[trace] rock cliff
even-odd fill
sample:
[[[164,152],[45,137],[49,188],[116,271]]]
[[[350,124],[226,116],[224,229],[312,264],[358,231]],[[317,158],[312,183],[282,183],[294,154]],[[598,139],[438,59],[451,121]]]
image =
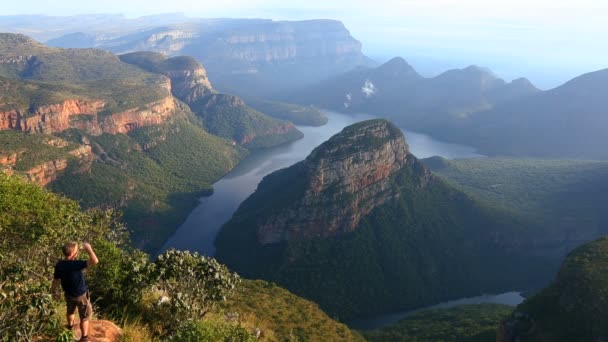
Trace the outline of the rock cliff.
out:
[[[373,65],[372,61],[362,54],[362,44],[354,38],[341,22],[333,20],[281,21],[257,19],[202,19],[186,23],[149,29],[122,35],[102,34],[103,39],[89,40],[88,46],[101,48],[118,53],[130,53],[134,51],[152,51],[162,53],[168,56],[188,55],[192,56],[205,65],[216,88],[222,91],[245,96],[267,94],[289,88],[298,89],[303,83],[310,84],[351,69],[359,65]],[[67,36],[54,42],[56,46],[71,47],[82,47],[79,37]]]
[[[61,132],[71,128],[76,128],[95,135],[106,133],[111,134],[126,133],[136,128],[146,126],[164,123],[177,111],[177,104],[174,98],[170,96],[147,105],[147,106],[109,114],[100,114],[105,106],[105,102],[100,100],[82,100],[74,99],[66,100],[60,103],[39,106],[32,110],[15,110],[0,112],[0,130],[12,129],[30,133],[52,133]]]
[[[302,135],[291,122],[277,120],[267,116],[248,107],[242,99],[234,95],[217,93],[211,85],[204,67],[192,57],[182,56],[168,58],[160,53],[148,52],[136,52],[119,56],[122,61],[139,67],[151,72],[162,74],[170,79],[172,95],[189,105],[193,112],[203,119],[205,127],[211,133],[250,147],[266,147],[276,145],[300,138]]]
[[[334,236],[354,230],[362,218],[375,208],[399,196],[398,190],[391,186],[391,176],[416,158],[410,154],[403,135],[399,129],[385,120],[370,120],[346,129],[315,149],[303,164],[305,181],[303,197],[295,202],[275,216],[268,217],[258,230],[258,241],[263,244],[275,243],[286,240]],[[430,172],[423,175],[430,179]],[[419,184],[424,187],[426,179]]]

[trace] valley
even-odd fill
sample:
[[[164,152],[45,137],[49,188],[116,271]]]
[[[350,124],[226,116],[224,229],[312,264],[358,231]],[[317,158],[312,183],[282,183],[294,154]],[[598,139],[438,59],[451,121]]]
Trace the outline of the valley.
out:
[[[430,46],[449,37],[436,51],[463,55],[458,35],[470,36],[478,49],[501,51],[501,60],[524,61],[525,47],[510,45],[541,29],[530,22],[520,26],[520,18],[494,20],[511,12],[470,11],[472,3],[457,4],[452,13],[425,3],[372,4],[361,18],[335,4],[284,4],[271,10],[273,20],[256,14],[270,10],[264,6],[251,11],[237,1],[219,5],[205,4],[205,14],[225,8],[226,17],[200,18],[193,12],[136,17],[102,14],[62,16],[0,14],[0,275],[0,341],[72,340],[81,335],[65,328],[65,303],[49,290],[53,265],[66,241],[90,242],[102,260],[83,275],[91,292],[95,331],[109,320],[116,341],[362,341],[539,342],[602,341],[608,339],[607,307],[608,161],[606,144],[608,71],[599,62],[577,65],[584,73],[552,89],[542,90],[525,77],[504,78],[504,71],[480,66],[474,55],[464,64],[425,77],[398,54],[415,55],[421,51],[400,51],[380,64],[367,56],[385,37],[399,35],[412,40],[432,34],[432,39],[417,43]],[[568,62],[567,46],[575,39],[581,48],[587,40],[566,33],[553,42],[555,49],[528,54],[532,65]],[[460,21],[434,21],[423,29],[420,18],[436,18],[437,12],[447,17],[461,13]],[[553,11],[548,8],[537,8],[539,19]],[[421,15],[418,19],[401,10],[405,7]],[[485,37],[469,30],[480,25]],[[589,27],[601,26],[589,15]],[[412,43],[393,41],[396,47]]]
[[[199,206],[191,212],[186,220],[171,238],[166,242],[161,251],[169,248],[196,251],[212,256],[215,252],[214,240],[222,225],[227,222],[238,207],[256,188],[259,182],[267,175],[275,171],[289,166],[302,160],[317,146],[347,126],[356,122],[371,118],[371,116],[363,114],[349,115],[324,111],[325,115],[329,118],[329,122],[321,127],[298,127],[304,134],[304,138],[286,145],[255,152],[247,157],[233,170],[213,185],[213,194],[201,198]],[[465,158],[478,156],[471,147],[444,143],[422,134],[404,131],[408,138],[412,151],[421,157],[442,156],[449,158]]]

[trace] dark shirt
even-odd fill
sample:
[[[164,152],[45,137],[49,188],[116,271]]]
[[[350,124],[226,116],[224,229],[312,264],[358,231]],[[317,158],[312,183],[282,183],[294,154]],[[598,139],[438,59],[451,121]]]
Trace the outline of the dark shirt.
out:
[[[60,279],[62,287],[66,295],[73,297],[81,296],[87,292],[87,288],[82,270],[87,267],[87,261],[79,260],[61,260],[56,264],[54,272],[54,279]]]

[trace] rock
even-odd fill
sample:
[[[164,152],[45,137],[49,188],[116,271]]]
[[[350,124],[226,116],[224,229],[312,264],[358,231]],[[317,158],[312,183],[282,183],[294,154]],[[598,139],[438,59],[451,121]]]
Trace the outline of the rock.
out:
[[[105,320],[91,320],[89,324],[89,336],[92,342],[117,342],[121,340],[122,330],[112,322]],[[79,340],[81,338],[81,334],[79,322],[76,322],[73,329],[75,336],[76,340]]]
[[[302,165],[305,179],[304,195],[287,208],[268,218],[258,228],[258,243],[269,244],[292,239],[298,240],[334,236],[353,231],[357,226],[360,220],[375,208],[399,196],[399,192],[391,186],[391,176],[416,159],[410,154],[404,136],[397,127],[385,120],[370,120],[349,127],[315,149]],[[430,171],[423,171],[419,186],[424,186],[431,176]]]
[[[161,124],[169,120],[177,109],[177,103],[171,95],[145,106],[107,115],[99,115],[105,106],[105,102],[98,100],[91,101],[85,100],[68,100],[55,104],[40,106],[31,113],[29,111],[15,110],[0,112],[0,130],[12,129],[32,133],[49,133],[62,132],[72,127],[96,135],[104,133],[112,134],[125,133],[139,127]],[[75,116],[87,116],[87,120],[77,120]]]

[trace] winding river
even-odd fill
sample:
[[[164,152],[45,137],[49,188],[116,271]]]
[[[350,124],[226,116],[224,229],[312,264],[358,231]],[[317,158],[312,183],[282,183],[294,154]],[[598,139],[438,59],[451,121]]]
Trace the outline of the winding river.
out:
[[[229,220],[242,201],[255,191],[257,185],[265,175],[296,163],[306,158],[313,149],[347,126],[360,121],[373,118],[367,114],[347,115],[331,112],[326,112],[329,120],[326,125],[319,127],[298,127],[304,134],[304,138],[289,144],[259,151],[251,154],[234,169],[213,185],[214,191],[211,196],[201,198],[198,206],[194,209],[172,237],[166,241],[160,252],[171,248],[194,251],[211,256],[215,254],[214,239],[223,224]],[[404,131],[411,152],[419,158],[424,158],[437,155],[452,159],[480,156],[471,147],[438,141],[424,134],[413,132]]]

